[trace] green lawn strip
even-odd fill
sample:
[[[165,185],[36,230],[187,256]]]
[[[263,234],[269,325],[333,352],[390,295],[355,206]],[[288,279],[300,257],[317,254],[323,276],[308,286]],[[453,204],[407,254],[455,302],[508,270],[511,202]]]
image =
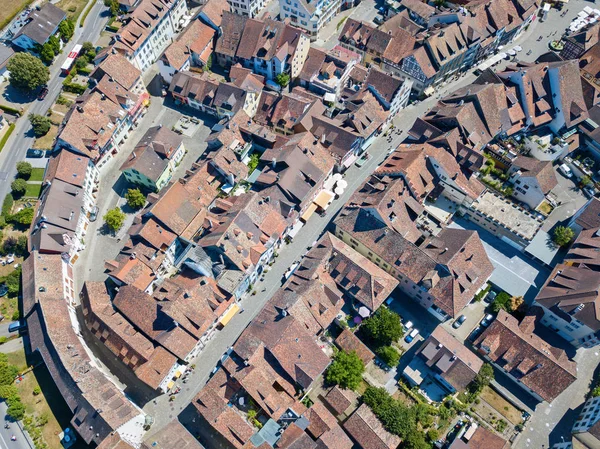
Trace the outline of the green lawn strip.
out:
[[[15,125],[14,123],[11,123],[8,129],[3,137],[0,141],[0,152],[1,152],[12,133],[14,131]]]
[[[27,188],[24,197],[34,198],[38,198],[40,194],[41,190],[42,184],[36,183],[27,183]]]
[[[42,181],[43,179],[44,174],[45,170],[44,168],[32,168],[32,173],[28,180],[29,181]]]

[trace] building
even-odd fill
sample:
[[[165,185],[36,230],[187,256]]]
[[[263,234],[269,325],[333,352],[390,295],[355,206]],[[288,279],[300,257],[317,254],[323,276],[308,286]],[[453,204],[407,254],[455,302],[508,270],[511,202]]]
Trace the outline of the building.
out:
[[[48,41],[50,37],[55,35],[58,31],[58,27],[61,22],[66,19],[67,15],[64,11],[52,4],[46,4],[39,8],[33,8],[26,20],[26,23],[12,40],[12,44],[25,50],[32,50],[38,46],[42,46]]]
[[[80,296],[85,325],[92,334],[122,362],[135,373],[140,380],[153,389],[166,393],[168,389],[168,385],[179,367],[176,357],[159,346],[155,348],[154,344],[141,333],[134,329],[127,319],[113,307],[105,284],[101,282],[85,282]]]
[[[122,54],[143,73],[154,63],[171,43],[176,33],[182,29],[188,11],[184,0],[142,0],[130,15],[130,20],[113,39],[114,48]]]
[[[242,16],[252,18],[256,18],[266,5],[266,4],[270,2],[263,0],[227,0],[229,4],[231,12]]]
[[[375,359],[375,354],[351,331],[345,328],[340,335],[336,338],[335,343],[338,348],[346,353],[355,352],[361,360],[365,367]]]
[[[483,361],[442,327],[438,325],[433,332],[421,345],[415,353],[415,357],[405,369],[403,375],[414,385],[420,385],[424,382],[434,382],[441,386],[445,391],[451,394],[458,392],[463,392],[474,379],[483,365]]]
[[[572,431],[572,445],[573,449],[593,449],[600,444],[600,415],[600,397],[590,397],[584,404],[582,409],[573,426]]]
[[[197,14],[198,19],[215,30],[218,34],[222,31],[220,30],[223,14],[231,9],[227,0],[208,0],[201,5]]]
[[[232,118],[238,111],[243,110],[249,118],[254,116],[258,107],[262,86],[250,85],[243,89],[231,83],[224,83],[212,78],[207,72],[201,75],[190,72],[179,72],[174,75],[168,90],[175,99],[197,110],[210,114],[219,118]]]
[[[343,424],[344,429],[359,446],[365,449],[394,449],[398,447],[402,440],[397,436],[390,433],[386,430],[376,416],[366,404],[362,404]]]
[[[558,264],[536,297],[536,303],[543,311],[541,323],[553,330],[576,347],[592,347],[599,343],[600,320],[597,311],[596,301],[599,301],[598,294],[600,286],[600,275],[595,264],[596,259],[593,252],[600,247],[596,230],[591,231],[583,231],[578,237],[564,264]],[[591,252],[593,258],[588,258]]]
[[[307,35],[300,29],[283,22],[267,19],[263,20],[251,19],[231,13],[224,13],[221,26],[222,34],[218,37],[215,49],[217,63],[226,68],[239,62],[245,67],[250,69],[256,74],[263,76],[269,81],[273,82],[280,74],[284,73],[290,76],[291,80],[295,79],[300,73],[307,57],[310,46],[310,41]]]
[[[121,88],[128,92],[131,92],[146,99],[148,94],[141,75],[141,71],[137,68],[122,55],[112,48],[99,63],[89,76],[98,83],[105,78],[117,84]]]
[[[3,83],[7,79],[8,73],[7,67],[8,63],[12,58],[14,54],[14,50],[8,46],[2,45],[0,48],[0,79]]]
[[[514,184],[514,191],[512,196],[517,200],[523,202],[532,209],[536,209],[545,199],[547,194],[558,184],[551,161],[540,161],[531,157],[519,156],[513,162],[508,172],[510,182]]]
[[[476,232],[453,229],[444,229],[435,236],[419,241],[419,246],[407,240],[396,231],[386,226],[366,209],[356,208],[345,208],[334,222],[335,235],[368,259],[399,280],[399,289],[405,294],[416,301],[425,309],[441,321],[460,316],[461,311],[486,284],[494,268],[486,255],[482,244]]]
[[[292,25],[305,30],[311,41],[315,41],[321,28],[332,20],[341,10],[342,4],[342,0],[301,0],[297,1],[287,0],[279,0],[280,16],[282,20],[289,18]]]
[[[516,318],[501,310],[496,319],[477,339],[474,344],[480,354],[538,401],[550,403],[577,379],[576,362],[570,360],[564,350],[552,346],[534,333],[536,317],[531,315],[527,316],[519,323]]]
[[[294,134],[297,123],[300,122],[306,113],[311,113],[310,109],[314,101],[292,93],[285,93],[281,95],[267,91],[262,93],[254,120],[258,124],[270,127],[276,132],[285,135],[289,135]],[[317,105],[314,109],[318,109]]]
[[[128,160],[122,165],[120,169],[128,182],[138,185],[147,191],[160,191],[170,180],[175,169],[184,157],[186,151],[184,146],[182,137],[169,129],[160,125],[149,128],[133,150]]]
[[[387,120],[391,121],[400,110],[407,106],[413,82],[410,80],[403,80],[388,74],[372,66],[362,88],[367,89],[372,93],[388,114]],[[362,98],[361,91],[355,97]]]
[[[563,60],[578,59],[588,50],[593,46],[598,43],[600,29],[600,25],[594,24],[581,31],[570,35],[565,38],[563,51],[561,50],[560,55]]]
[[[449,449],[508,449],[511,447],[510,443],[492,431],[489,430],[482,425],[472,423],[470,427],[464,432],[460,438],[456,438],[449,447]]]
[[[98,367],[98,361],[92,361],[79,336],[80,332],[79,325],[75,310],[75,293],[72,267],[58,255],[40,254],[34,250],[23,263],[23,314],[26,318],[31,351],[37,352],[42,358],[63,399],[73,414],[70,422],[72,427],[86,444],[98,445],[111,434],[115,433],[132,445],[139,445],[141,441],[129,437],[122,427],[132,420],[137,420],[141,425],[144,421],[144,415],[113,382],[109,381]]]
[[[178,38],[165,51],[158,60],[158,66],[164,84],[170,84],[175,73],[190,70],[190,67],[205,67],[211,58],[213,49],[215,30],[199,20],[194,20]]]
[[[84,200],[81,188],[55,178],[50,185],[46,185],[41,194],[31,226],[30,245],[31,250],[39,251],[43,253],[60,254],[74,263],[77,259],[76,253],[84,248],[83,240],[89,225],[89,219],[84,208]]]

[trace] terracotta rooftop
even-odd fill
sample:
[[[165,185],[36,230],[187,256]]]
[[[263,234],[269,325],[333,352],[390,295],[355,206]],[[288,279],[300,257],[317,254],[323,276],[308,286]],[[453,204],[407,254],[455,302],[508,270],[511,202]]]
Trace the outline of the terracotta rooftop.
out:
[[[335,343],[340,349],[346,352],[355,352],[362,361],[365,366],[375,358],[375,354],[352,332],[345,328],[340,335],[336,338]]]
[[[399,437],[390,433],[384,429],[380,421],[366,404],[362,404],[345,422],[343,426],[347,433],[364,449],[396,449],[402,441]]]
[[[57,179],[69,184],[79,187],[83,187],[89,162],[91,161],[88,157],[65,150],[63,150],[49,159],[45,174],[44,181],[51,181]]]

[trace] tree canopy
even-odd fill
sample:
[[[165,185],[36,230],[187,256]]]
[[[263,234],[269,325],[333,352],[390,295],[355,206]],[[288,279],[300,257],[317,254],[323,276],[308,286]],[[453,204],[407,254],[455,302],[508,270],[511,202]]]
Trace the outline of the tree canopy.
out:
[[[479,394],[485,386],[489,385],[494,379],[494,372],[493,368],[489,363],[485,363],[481,368],[479,372],[474,379],[471,384],[469,388],[472,392]]]
[[[392,342],[396,341],[403,336],[403,330],[400,318],[400,316],[386,307],[380,307],[375,314],[364,321],[361,326],[361,330],[365,337],[374,343],[381,346],[389,346]]]
[[[67,18],[60,23],[58,28],[62,41],[66,43],[70,40],[74,33],[75,27],[73,20],[69,18]]]
[[[17,162],[16,167],[19,178],[20,177],[28,179],[31,175],[33,170],[32,166],[29,162],[23,161],[19,161],[21,162]]]
[[[52,124],[49,118],[44,116],[31,113],[28,117],[33,129],[35,136],[39,137],[43,136],[48,133],[51,128]]]
[[[103,217],[106,224],[110,229],[114,232],[118,231],[123,226],[125,218],[125,214],[117,207],[109,210]]]
[[[552,240],[558,245],[562,247],[566,246],[573,240],[574,236],[574,231],[569,227],[561,226],[557,226],[553,233]]]
[[[136,209],[140,209],[144,206],[146,202],[146,198],[140,190],[136,188],[137,189],[128,189],[128,190],[125,196],[127,203],[131,208]]]
[[[27,187],[27,183],[24,179],[18,178],[11,183],[11,189],[14,194],[18,196],[22,196],[26,191]]]
[[[289,84],[290,80],[290,76],[286,73],[279,73],[275,78],[275,82],[282,87],[286,87]]]
[[[400,354],[394,347],[390,346],[384,346],[377,349],[377,354],[387,365],[391,367],[395,367],[399,362],[400,358]]]
[[[362,379],[362,375],[365,369],[364,364],[355,351],[350,352],[340,351],[336,355],[332,363],[327,370],[325,378],[327,382],[339,385],[340,387],[354,390],[359,386]]]
[[[48,82],[50,76],[48,67],[45,66],[40,59],[28,53],[20,52],[14,55],[7,64],[7,68],[10,73],[10,83],[16,87],[26,90],[34,90]]]

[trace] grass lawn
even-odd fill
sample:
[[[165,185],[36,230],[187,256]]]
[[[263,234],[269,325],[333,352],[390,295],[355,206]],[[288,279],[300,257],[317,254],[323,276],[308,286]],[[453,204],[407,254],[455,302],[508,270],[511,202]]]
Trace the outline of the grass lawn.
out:
[[[58,435],[65,427],[69,425],[69,419],[71,415],[59,391],[52,380],[43,362],[41,365],[24,375],[21,381],[16,385],[19,391],[20,397],[26,408],[27,413],[38,417],[44,415],[48,418],[48,422],[42,427],[42,434],[49,449],[58,449],[62,448]],[[12,353],[8,353],[9,362],[19,367],[26,367],[30,365],[37,365],[40,360],[26,360],[24,350]],[[42,389],[42,393],[38,395],[33,395],[33,389],[38,386]]]
[[[7,24],[29,4],[34,0],[12,0],[9,2],[3,2],[3,8],[0,8],[0,28],[4,28]]]
[[[39,197],[42,185],[41,183],[27,183],[27,188],[24,196],[27,197],[33,198],[37,198]]]
[[[369,386],[369,385],[365,380],[361,380],[361,381],[360,385],[356,388],[355,392],[360,396],[362,396],[366,390]]]
[[[544,215],[549,215],[552,211],[553,209],[551,205],[546,201],[545,201],[541,203],[538,208],[538,211]]]
[[[518,426],[522,421],[522,412],[517,409],[492,389],[486,386],[480,394],[480,398],[486,402],[509,421],[513,424]]]
[[[42,181],[43,179],[45,169],[43,168],[33,168],[32,173],[28,181]]]
[[[49,132],[45,135],[36,139],[32,148],[45,150],[52,148],[54,140],[58,133],[58,126],[53,124]]]
[[[73,19],[75,22],[84,9],[87,3],[87,0],[61,0],[54,6],[56,6],[63,10],[67,12],[67,16]]]

